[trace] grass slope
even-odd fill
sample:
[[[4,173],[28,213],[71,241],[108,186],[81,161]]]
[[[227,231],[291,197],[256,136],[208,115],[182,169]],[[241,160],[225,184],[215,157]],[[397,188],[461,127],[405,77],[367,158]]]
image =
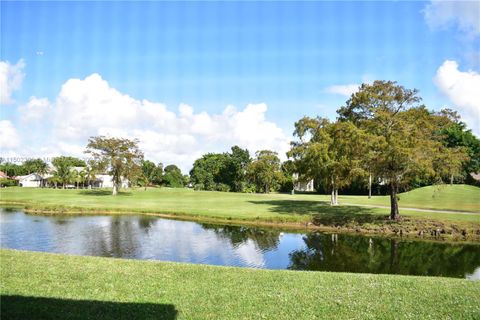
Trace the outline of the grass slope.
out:
[[[445,210],[473,212],[480,212],[480,188],[468,185],[438,185],[436,186],[429,186],[416,189],[399,195],[399,202],[400,208],[405,207],[424,209]],[[338,198],[342,202],[356,204],[365,204],[390,206],[390,201],[389,196],[375,196],[370,199],[368,197],[350,196],[343,196]]]
[[[61,315],[62,319],[330,319],[447,319],[478,319],[480,315],[480,283],[458,279],[383,275],[289,271],[259,270],[170,263],[73,256],[5,250],[0,250],[1,272],[1,314],[4,319],[56,319]]]

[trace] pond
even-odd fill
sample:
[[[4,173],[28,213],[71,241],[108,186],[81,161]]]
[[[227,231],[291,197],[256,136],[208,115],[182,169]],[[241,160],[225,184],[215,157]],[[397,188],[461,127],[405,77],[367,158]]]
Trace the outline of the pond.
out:
[[[249,227],[218,225],[173,220],[149,216],[136,215],[100,216],[47,216],[29,215],[18,209],[0,209],[0,239],[1,247],[15,249],[95,256],[156,260],[231,266],[275,269],[308,270],[441,276],[475,279],[480,279],[480,244],[454,244],[420,241],[403,241],[384,238],[321,233],[317,232],[305,233],[282,232],[278,230]]]

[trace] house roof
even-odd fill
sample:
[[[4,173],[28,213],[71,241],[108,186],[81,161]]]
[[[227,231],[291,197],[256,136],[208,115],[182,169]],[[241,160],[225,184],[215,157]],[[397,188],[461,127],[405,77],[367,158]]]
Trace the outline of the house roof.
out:
[[[32,173],[30,174],[21,176],[17,176],[13,177],[13,179],[18,180],[25,180],[29,178],[30,177],[34,177],[33,181],[40,180],[42,179],[42,177],[36,173]]]

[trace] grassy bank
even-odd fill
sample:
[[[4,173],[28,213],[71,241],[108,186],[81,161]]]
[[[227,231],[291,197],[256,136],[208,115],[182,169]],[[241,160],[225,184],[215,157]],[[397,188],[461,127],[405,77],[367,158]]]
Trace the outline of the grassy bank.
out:
[[[359,319],[377,318],[390,319],[434,319],[443,318],[472,319],[480,317],[480,286],[478,282],[456,279],[404,276],[260,270],[105,258],[72,256],[5,250],[1,250],[1,314],[4,319],[57,319],[60,314],[63,319],[231,319],[312,319],[316,318]]]
[[[72,190],[21,188],[8,188],[0,190],[0,203],[4,205],[18,204],[32,211],[60,213],[156,213],[174,215],[180,217],[205,221],[232,222],[256,224],[281,224],[285,227],[333,229],[340,231],[387,234],[401,234],[405,236],[422,236],[427,237],[438,231],[442,237],[463,239],[476,240],[480,239],[480,215],[413,211],[400,211],[404,218],[401,223],[390,222],[386,218],[389,209],[363,207],[348,205],[333,207],[329,205],[327,195],[250,194],[211,192],[205,192],[182,189],[151,188],[146,190],[140,189],[125,191],[115,197],[110,195],[110,190]],[[480,212],[480,188],[460,185],[422,188],[400,195],[400,206],[444,210],[453,209]],[[339,202],[354,204],[388,205],[388,197],[374,197],[370,199],[364,196],[341,196]]]

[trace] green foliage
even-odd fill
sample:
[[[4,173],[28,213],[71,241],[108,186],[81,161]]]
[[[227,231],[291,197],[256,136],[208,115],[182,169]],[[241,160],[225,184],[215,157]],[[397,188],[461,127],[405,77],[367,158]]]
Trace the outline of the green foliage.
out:
[[[0,187],[10,187],[19,185],[17,180],[1,178],[0,181]]]
[[[458,114],[454,111],[447,109],[443,109],[438,115],[439,117],[443,117],[444,124],[441,126],[440,133],[443,144],[446,148],[456,149],[461,148],[465,149],[468,158],[461,167],[461,173],[458,175],[465,177],[470,173],[476,173],[480,172],[480,140],[466,127],[465,123],[461,122]]]
[[[139,181],[142,185],[146,187],[153,184],[154,185],[159,185],[162,183],[163,175],[163,165],[164,164],[160,163],[156,165],[151,161],[147,160],[143,160],[142,159],[141,164],[142,173],[140,178]]]
[[[138,140],[133,140],[118,138],[110,138],[102,136],[90,137],[85,153],[89,154],[94,158],[95,166],[101,170],[108,170],[109,174],[112,175],[113,184],[114,184],[112,194],[116,195],[120,186],[123,177],[133,182],[137,181],[141,176],[141,162],[143,159],[143,154],[138,147]]]
[[[440,121],[435,115],[419,104],[421,100],[416,89],[410,90],[391,81],[376,81],[372,84],[363,84],[358,92],[354,93],[344,106],[338,110],[340,122],[350,121],[362,130],[368,133],[370,142],[368,147],[369,152],[364,153],[370,157],[368,171],[383,180],[390,187],[391,207],[391,219],[399,219],[397,196],[398,190],[401,185],[406,185],[419,178],[427,178],[439,175],[439,170],[447,171],[450,176],[458,174],[458,168],[465,159],[463,149],[445,150],[442,146],[438,133]]]
[[[191,181],[196,187],[196,189],[214,191],[218,183],[222,183],[226,181],[224,181],[225,175],[224,175],[228,157],[226,154],[219,154],[209,153],[204,155],[199,159],[195,161],[192,168],[190,172]]]
[[[163,180],[164,184],[168,187],[177,188],[181,188],[185,186],[185,181],[184,177],[181,172],[181,171],[177,166],[172,164],[165,167],[164,171]]]
[[[50,182],[54,184],[60,184],[65,188],[67,184],[72,183],[76,177],[76,173],[73,169],[75,162],[74,158],[70,157],[60,156],[62,157],[57,157],[52,160],[52,164],[54,167],[53,177],[50,178]]]
[[[292,143],[292,148],[287,155],[295,160],[295,167],[300,176],[300,180],[305,180],[314,179],[326,189],[332,192],[331,204],[337,204],[336,194],[338,189],[343,188],[351,183],[353,178],[366,174],[362,165],[364,157],[366,153],[368,137],[364,131],[357,128],[352,122],[348,121],[338,122],[332,123],[326,119],[304,117],[295,124],[295,130],[294,134],[299,140]]]
[[[28,174],[28,173],[26,169],[23,165],[14,164],[16,163],[5,162],[5,163],[0,164],[0,171],[3,171],[7,176],[11,177],[24,175]]]
[[[190,173],[191,181],[197,190],[220,190],[242,192],[246,185],[246,169],[251,160],[248,150],[242,149],[237,146],[231,147],[231,153],[216,154],[212,153],[207,154],[196,160]]]
[[[280,160],[277,153],[269,150],[256,151],[256,158],[248,165],[246,175],[250,182],[251,183],[256,186],[256,191],[261,192],[268,193],[279,189],[280,185],[284,178],[280,165]]]
[[[47,163],[40,159],[31,159],[27,160],[22,164],[25,169],[27,172],[27,174],[33,173],[37,173],[41,175],[43,175],[47,173],[48,167]]]

